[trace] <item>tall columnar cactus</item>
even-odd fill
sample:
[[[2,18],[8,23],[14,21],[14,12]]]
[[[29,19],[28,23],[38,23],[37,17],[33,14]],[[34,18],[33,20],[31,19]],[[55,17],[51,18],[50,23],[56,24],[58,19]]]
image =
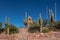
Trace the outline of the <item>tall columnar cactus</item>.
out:
[[[40,13],[39,23],[40,29],[41,34],[42,32],[42,25],[43,21]]]
[[[25,16],[24,23],[25,27],[27,27],[27,12],[25,12]]]
[[[54,21],[54,15],[52,10],[50,10],[50,29],[53,29]]]
[[[8,17],[8,26],[7,31],[8,29],[8,36],[9,34],[10,29],[9,31],[10,27],[9,29],[10,25],[10,22],[9,24],[10,20]]]
[[[9,23],[9,19],[6,15],[5,20],[6,21],[5,25],[7,29],[7,31],[6,29],[8,36],[9,34],[9,30],[10,24]]]
[[[27,20],[24,20],[24,24],[26,28],[27,26]]]
[[[0,22],[0,30],[2,27],[2,22]]]

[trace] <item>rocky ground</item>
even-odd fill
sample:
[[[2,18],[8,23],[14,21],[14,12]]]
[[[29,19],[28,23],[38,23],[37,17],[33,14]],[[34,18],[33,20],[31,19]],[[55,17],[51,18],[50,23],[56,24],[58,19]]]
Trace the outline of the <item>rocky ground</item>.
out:
[[[52,32],[54,31],[47,33],[38,33],[40,32],[34,33],[29,33],[28,34],[27,29],[22,29],[24,30],[20,29],[21,30],[19,34],[16,35],[18,35],[17,40],[60,40],[60,32]]]
[[[47,33],[38,33],[40,32],[34,33],[29,33],[28,34],[27,29],[22,28],[21,30],[20,28],[20,33],[16,34],[8,35],[0,35],[0,40],[60,40],[60,32],[52,32],[54,31]]]

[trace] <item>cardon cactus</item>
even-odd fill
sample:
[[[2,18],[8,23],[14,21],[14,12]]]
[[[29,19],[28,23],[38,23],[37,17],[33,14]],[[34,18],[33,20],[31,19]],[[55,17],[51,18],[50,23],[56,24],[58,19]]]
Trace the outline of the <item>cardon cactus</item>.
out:
[[[27,20],[24,20],[24,25],[27,25]]]
[[[43,21],[40,13],[39,23],[40,29],[41,34],[42,32],[42,27]]]
[[[54,23],[54,16],[53,12],[49,11],[51,12],[50,19],[50,29],[51,29],[55,28],[53,27]]]
[[[42,25],[43,23],[42,19],[39,19],[39,24]]]

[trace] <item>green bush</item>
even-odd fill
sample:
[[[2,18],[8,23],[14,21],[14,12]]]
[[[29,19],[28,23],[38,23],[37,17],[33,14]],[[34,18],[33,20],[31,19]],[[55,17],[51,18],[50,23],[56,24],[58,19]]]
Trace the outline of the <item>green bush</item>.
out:
[[[5,24],[4,31],[6,31],[7,34],[7,29],[9,26],[9,34],[19,33],[17,32],[19,32],[17,27],[14,25],[13,24],[9,25]]]
[[[10,29],[10,34],[17,33],[18,33],[18,29],[15,25],[11,24]]]
[[[42,32],[45,33],[49,32],[49,29],[48,28],[44,28],[43,27]]]
[[[29,27],[28,32],[33,33],[35,33],[40,31],[40,28],[38,27]]]

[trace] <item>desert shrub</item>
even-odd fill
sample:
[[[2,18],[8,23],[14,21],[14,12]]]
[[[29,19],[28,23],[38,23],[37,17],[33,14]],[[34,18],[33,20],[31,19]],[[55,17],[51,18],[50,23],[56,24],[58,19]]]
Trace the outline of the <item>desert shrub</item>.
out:
[[[29,27],[28,32],[33,33],[35,33],[40,31],[40,28],[38,27]]]
[[[49,32],[49,29],[48,28],[44,28],[43,27],[42,32],[45,33]]]
[[[17,27],[14,25],[13,24],[9,25],[5,24],[4,31],[6,31],[6,35],[7,33],[7,29],[9,26],[9,34],[18,33],[19,32]]]
[[[15,25],[11,25],[10,28],[10,34],[14,33],[18,33],[18,29]]]

